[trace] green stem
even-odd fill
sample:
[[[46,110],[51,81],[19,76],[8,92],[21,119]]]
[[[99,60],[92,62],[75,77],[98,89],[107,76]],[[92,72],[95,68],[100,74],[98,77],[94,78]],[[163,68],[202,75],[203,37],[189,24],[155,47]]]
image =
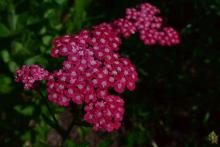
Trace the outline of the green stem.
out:
[[[59,126],[57,125],[52,121],[44,114],[41,114],[41,115],[45,122],[53,128],[62,136],[65,134],[65,130]]]
[[[65,142],[69,135],[74,125],[83,126],[90,126],[86,123],[81,121],[74,121],[74,118],[72,121],[70,125],[67,130],[64,130],[59,124],[49,104],[46,98],[40,90],[37,90],[37,91],[42,98],[42,99],[46,106],[49,112],[52,117],[53,121],[51,121],[48,117],[43,114],[42,115],[43,119],[53,128],[62,136],[62,142],[61,146],[63,147],[65,146]]]
[[[52,117],[53,120],[57,126],[59,126],[58,122],[49,104],[47,100],[44,95],[43,95],[41,91],[37,90],[37,91],[41,96],[43,100],[43,101],[46,105],[47,108],[49,112]]]
[[[64,147],[65,146],[65,142],[69,135],[75,123],[73,119],[70,125],[63,136],[62,137],[62,142],[61,147]]]

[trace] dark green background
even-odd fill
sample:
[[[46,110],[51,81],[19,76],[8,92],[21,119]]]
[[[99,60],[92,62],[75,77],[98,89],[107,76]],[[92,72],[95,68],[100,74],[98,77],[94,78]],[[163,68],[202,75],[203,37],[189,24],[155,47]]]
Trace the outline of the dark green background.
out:
[[[219,145],[212,145],[207,139],[208,134],[213,131],[220,135],[220,30],[220,0],[150,0],[147,1],[161,9],[161,16],[164,17],[164,24],[172,26],[180,33],[181,39],[181,44],[174,47],[145,46],[139,40],[137,34],[124,41],[121,47],[121,52],[124,56],[129,57],[137,67],[139,75],[139,79],[136,90],[132,92],[126,92],[121,95],[125,101],[126,110],[122,126],[120,130],[114,133],[92,132],[89,127],[78,126],[74,127],[69,138],[66,143],[66,146],[143,146],[150,147],[156,144],[160,147],[196,147],[217,146]],[[142,2],[147,2],[143,0],[23,0],[0,0],[0,146],[34,146],[38,147],[59,145],[60,137],[42,118],[41,113],[49,116],[48,111],[41,102],[41,98],[35,93],[23,90],[21,85],[14,83],[13,79],[16,69],[22,66],[22,64],[39,64],[48,69],[59,68],[59,62],[49,56],[51,46],[51,42],[54,37],[66,34],[73,34],[78,32],[84,28],[91,28],[91,26],[105,21],[109,22],[124,15],[124,12],[127,7],[133,7]],[[65,126],[71,116],[65,108],[61,108],[55,105],[51,104],[56,115],[60,121],[61,125]]]

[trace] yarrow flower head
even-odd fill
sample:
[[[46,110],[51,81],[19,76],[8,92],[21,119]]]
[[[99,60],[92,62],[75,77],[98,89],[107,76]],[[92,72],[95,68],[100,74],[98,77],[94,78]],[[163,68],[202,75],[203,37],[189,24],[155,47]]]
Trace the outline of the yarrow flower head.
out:
[[[51,76],[48,81],[47,88],[48,86],[48,98],[53,102],[63,106],[68,106],[71,100],[77,104],[88,103],[91,101],[95,102],[99,98],[101,98],[107,94],[110,88],[114,89],[118,93],[124,92],[126,88],[132,91],[135,87],[135,83],[137,80],[137,73],[135,67],[131,63],[129,59],[124,58],[120,57],[119,53],[117,52],[121,43],[121,40],[118,35],[113,29],[111,25],[104,23],[98,26],[94,26],[92,31],[83,30],[79,34],[74,36],[68,35],[57,38],[53,43],[54,47],[52,50],[52,56],[57,57],[62,56],[67,57],[67,60],[63,62],[63,67],[59,71],[55,71]],[[63,50],[67,51],[63,55]],[[54,56],[55,51],[57,53]]]
[[[169,46],[177,44],[179,44],[180,41],[178,33],[172,28],[170,27],[166,27],[162,28],[162,24],[163,20],[161,17],[157,16],[160,12],[161,11],[157,8],[147,3],[142,3],[144,4],[140,4],[137,8],[128,8],[126,11],[126,16],[123,18],[114,21],[113,24],[116,29],[118,33],[122,34],[124,37],[128,37],[133,34],[137,32],[139,32],[140,39],[144,42],[145,45],[153,45],[157,43],[158,43],[163,46]]]
[[[122,93],[127,89],[131,91],[135,89],[136,83],[138,79],[137,71],[135,67],[128,58],[122,57],[119,53],[119,47],[122,42],[121,37],[129,38],[133,33],[139,33],[140,39],[147,45],[152,45],[158,43],[164,46],[166,45],[171,46],[179,43],[179,37],[177,32],[171,27],[162,27],[162,18],[158,17],[159,9],[147,3],[143,3],[136,8],[128,8],[126,11],[126,15],[124,18],[120,18],[110,23],[103,23],[97,26],[93,26],[91,30],[83,30],[75,35],[66,35],[56,38],[53,42],[53,47],[51,51],[51,56],[55,58],[63,57],[65,58],[60,69],[51,72],[50,74],[45,70],[36,65],[30,66],[23,66],[22,69],[17,71],[17,76],[16,81],[21,82],[25,84],[25,89],[29,89],[34,88],[35,81],[39,81],[45,79],[47,80],[47,84],[48,100],[61,106],[70,106],[70,102],[80,105],[85,104],[85,111],[84,120],[93,125],[93,130],[106,130],[109,132],[116,130],[120,127],[124,112],[124,100],[118,96],[112,94],[109,89],[113,89],[117,93]]]
[[[33,65],[29,66],[28,65],[24,65],[23,64],[22,69],[17,70],[16,73],[15,81],[18,82],[20,82],[24,84],[24,89],[29,90],[29,89],[33,89],[37,83],[38,82],[44,80],[48,77],[49,73],[48,71],[44,69],[37,65]]]
[[[106,95],[108,96],[103,97],[103,99],[95,102],[90,103],[87,105],[85,107],[86,114],[84,115],[84,119],[89,123],[93,125],[93,129],[96,130],[101,130],[103,129],[108,131],[109,132],[113,132],[111,131],[116,130],[121,126],[121,122],[123,118],[124,110],[124,106],[123,108],[124,103],[123,99],[119,98],[121,97],[110,95]]]

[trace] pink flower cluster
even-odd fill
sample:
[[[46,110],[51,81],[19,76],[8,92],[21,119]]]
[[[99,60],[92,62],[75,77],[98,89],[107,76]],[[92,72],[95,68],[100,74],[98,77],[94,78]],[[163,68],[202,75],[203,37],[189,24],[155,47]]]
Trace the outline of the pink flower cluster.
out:
[[[120,97],[111,95],[106,95],[108,96],[104,96],[103,99],[101,99],[98,101],[91,103],[90,103],[87,105],[85,107],[86,114],[84,115],[84,119],[89,123],[93,125],[93,129],[96,130],[104,129],[108,131],[109,132],[119,129],[120,125],[121,127],[121,122],[123,118],[124,111],[123,104],[124,106],[124,101]]]
[[[68,60],[64,60],[62,69],[53,72],[48,79],[47,88],[49,100],[62,106],[69,106],[71,100],[72,101],[77,104],[81,104],[85,103],[85,107],[86,113],[84,118],[89,123],[93,124],[95,130],[104,129],[110,131],[117,129],[120,126],[119,115],[122,119],[123,111],[123,100],[116,96],[114,96],[109,93],[109,89],[114,89],[115,92],[121,93],[127,89],[134,90],[137,79],[137,73],[135,68],[128,59],[120,57],[118,52],[121,40],[109,24],[103,23],[103,24],[96,26],[90,31],[83,30],[79,34],[74,36],[67,35],[55,39],[53,43],[54,47],[51,54],[54,57],[64,56]],[[102,115],[95,117],[95,112],[100,111],[107,111],[108,105],[112,105],[116,110],[108,112],[113,114],[105,119]],[[94,106],[94,111],[86,108]],[[93,121],[89,120],[93,114],[94,116]],[[101,125],[104,120],[105,124]]]
[[[15,80],[16,82],[20,82],[24,84],[24,89],[29,90],[29,89],[33,89],[38,81],[40,81],[45,80],[48,76],[49,74],[47,70],[45,70],[39,66],[37,65],[30,65],[32,66],[23,65],[22,68],[16,71],[16,75]]]
[[[131,35],[137,32],[139,32],[140,36],[140,38],[144,43],[146,45],[153,45],[157,43],[157,41],[160,45],[165,46],[169,46],[177,44],[179,44],[180,41],[178,33],[172,28],[170,27],[166,27],[162,28],[162,23],[163,19],[161,17],[155,16],[161,13],[159,9],[147,3],[143,3],[136,8],[128,8],[126,11],[126,16],[113,22],[114,26],[118,32],[127,38]]]
[[[48,100],[61,106],[69,106],[71,101],[80,105],[85,104],[85,111],[84,120],[93,125],[93,130],[106,130],[110,132],[116,130],[120,127],[124,112],[124,101],[118,96],[113,95],[110,91],[112,89],[117,93],[122,93],[127,89],[131,91],[135,89],[135,84],[138,78],[137,72],[134,66],[129,59],[121,57],[118,51],[121,43],[121,35],[127,38],[139,31],[140,39],[147,45],[152,45],[158,42],[161,45],[174,45],[179,43],[179,37],[177,32],[173,28],[169,27],[161,28],[162,24],[162,18],[154,16],[160,12],[157,8],[147,3],[137,6],[137,9],[133,8],[127,9],[125,17],[116,20],[112,23],[103,23],[93,27],[91,31],[85,30],[76,35],[67,35],[56,38],[53,42],[53,47],[51,51],[51,56],[55,58],[63,57],[65,58],[60,69],[54,71],[48,75],[48,72],[35,65],[29,67],[25,66],[20,70],[17,71],[17,76],[16,81],[25,83],[25,88],[28,89],[33,88],[35,81],[41,80],[46,78],[47,82]]]

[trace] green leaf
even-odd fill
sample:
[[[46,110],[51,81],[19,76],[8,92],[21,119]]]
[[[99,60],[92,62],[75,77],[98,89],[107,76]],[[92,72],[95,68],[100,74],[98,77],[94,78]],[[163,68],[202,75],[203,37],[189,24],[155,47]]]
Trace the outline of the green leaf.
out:
[[[48,63],[47,59],[46,59],[40,55],[38,55],[27,59],[25,62],[25,64],[29,65],[33,64],[37,64],[46,65]]]
[[[60,5],[64,5],[65,2],[66,4],[66,0],[56,0],[54,1]]]
[[[2,50],[1,53],[2,60],[6,63],[10,61],[10,55],[8,51],[6,50]]]
[[[46,37],[45,35],[42,39],[42,40],[44,44],[45,45],[49,45],[52,39],[52,36],[47,35]]]
[[[47,30],[47,28],[45,26],[41,28],[39,32],[41,35],[45,34]]]
[[[41,18],[34,16],[28,16],[26,22],[27,20],[27,25],[31,25],[35,24],[40,23],[41,20],[42,22],[42,18]]]
[[[16,73],[15,72],[18,68],[17,62],[16,64],[14,61],[11,61],[8,63],[9,69],[12,73]]]
[[[18,19],[18,14],[17,16],[13,10],[11,14],[10,12],[10,16],[9,14],[8,18],[10,29],[10,31],[11,29],[14,33],[16,30]]]
[[[210,117],[210,113],[208,112],[207,112],[204,117],[203,122],[204,124],[208,124],[206,123],[208,122]]]
[[[54,29],[59,30],[62,28],[62,23],[61,25],[60,18],[61,12],[55,9],[48,9],[44,14],[44,18],[48,19],[50,26],[51,27]]]
[[[21,139],[25,141],[32,139],[31,138],[31,132],[25,132],[25,133],[21,135]]]
[[[46,18],[50,18],[54,17],[55,13],[55,10],[53,9],[48,9],[44,14],[45,19]]]
[[[9,30],[4,24],[0,23],[0,37],[6,37],[10,35],[10,31]]]
[[[1,82],[0,87],[0,93],[6,94],[4,93],[9,93],[12,89],[11,82],[12,84],[12,78],[9,77],[5,75],[0,75],[0,84]]]
[[[12,45],[12,49],[13,49],[12,55],[19,55],[17,54],[21,55],[26,53],[26,51],[22,43],[17,41],[13,41]]]
[[[75,8],[70,9],[69,17],[68,20],[69,20],[66,25],[67,29],[67,33],[71,33],[79,31],[82,27],[83,25],[83,21],[85,21],[86,17],[86,9],[90,2],[90,0],[75,0],[74,7]]]
[[[73,140],[68,140],[70,139],[66,140],[66,141],[65,145],[70,147],[71,146],[76,146],[76,145]]]
[[[28,106],[24,108],[21,107],[23,106],[17,105],[19,106],[15,106],[14,109],[19,113],[26,116],[31,116],[32,115],[34,111],[34,107],[32,106]]]

